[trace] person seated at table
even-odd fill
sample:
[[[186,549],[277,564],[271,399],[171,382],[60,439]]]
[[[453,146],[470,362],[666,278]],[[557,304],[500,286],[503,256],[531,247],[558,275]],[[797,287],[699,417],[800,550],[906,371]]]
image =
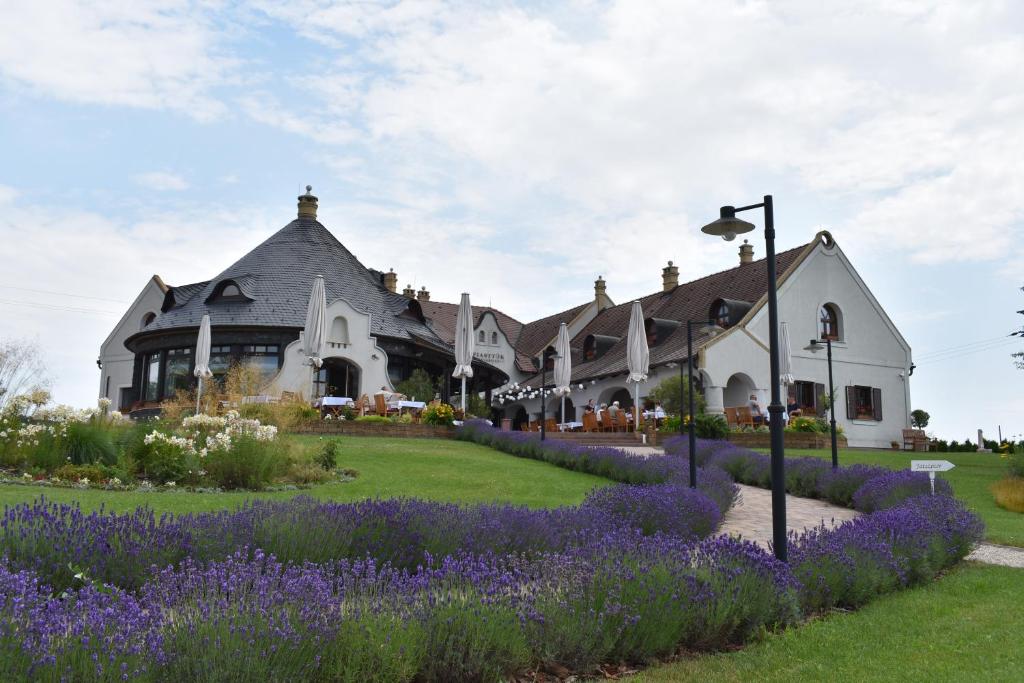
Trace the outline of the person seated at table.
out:
[[[793,399],[788,402],[787,408],[787,412],[788,418],[799,417],[802,413],[799,403],[794,399]]]
[[[584,408],[584,413],[593,413],[598,408],[594,404],[594,400],[590,399]]]
[[[604,412],[610,408],[606,403],[602,403],[596,412],[597,414],[597,418],[598,422],[601,422],[601,417]]]
[[[764,422],[764,414],[757,400],[757,395],[752,393],[750,395],[748,403],[754,423],[760,423]]]
[[[382,386],[380,390],[376,393],[379,395],[383,395],[385,402],[389,403],[394,401],[405,400],[405,396],[401,394],[394,392],[389,391],[385,386]]]
[[[667,416],[661,404],[660,403],[656,403],[653,410],[653,417],[656,419],[663,419]]]
[[[618,401],[614,401],[608,408],[609,415],[613,422],[617,419],[617,414],[621,409]]]

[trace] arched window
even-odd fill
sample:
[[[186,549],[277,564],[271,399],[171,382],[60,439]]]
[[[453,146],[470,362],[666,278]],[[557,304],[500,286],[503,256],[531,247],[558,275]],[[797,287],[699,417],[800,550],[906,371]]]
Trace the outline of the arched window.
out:
[[[730,325],[730,312],[728,304],[723,301],[718,305],[713,314],[713,319],[714,317],[717,326],[724,328],[728,328]]]
[[[486,333],[482,330],[480,330],[478,334],[478,342],[482,344],[485,343],[486,339]]]
[[[330,335],[328,339],[329,343],[337,345],[348,345],[350,341],[347,319],[343,316],[336,316],[333,320]]]
[[[221,297],[236,297],[241,296],[241,292],[238,286],[232,283],[225,285],[221,291]]]
[[[830,339],[834,341],[840,339],[840,332],[838,311],[834,305],[830,304],[824,304],[819,311],[819,333],[821,339]]]
[[[491,335],[491,344],[493,345],[497,345],[498,343],[498,336],[497,332],[492,332]]]
[[[155,320],[156,316],[155,312],[147,312],[142,318],[141,322],[140,329],[143,329]]]

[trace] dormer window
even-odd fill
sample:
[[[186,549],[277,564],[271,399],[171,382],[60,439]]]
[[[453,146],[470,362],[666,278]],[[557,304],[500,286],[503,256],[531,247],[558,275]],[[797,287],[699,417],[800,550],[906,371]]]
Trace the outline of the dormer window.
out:
[[[498,336],[497,332],[492,332],[491,335],[491,344],[494,345],[498,345]]]
[[[840,317],[838,309],[835,305],[829,303],[823,305],[819,311],[819,332],[821,340],[828,339],[836,341],[841,339],[841,334]]]
[[[478,333],[478,343],[482,344],[486,343],[486,333],[482,330],[481,329]]]
[[[715,321],[715,325],[723,329],[727,329],[739,323],[746,315],[752,307],[751,302],[720,298],[712,302],[709,311],[709,318]]]
[[[712,316],[716,323],[716,325],[724,329],[730,327],[729,312],[729,307],[723,300],[713,312]]]
[[[233,280],[226,280],[219,284],[207,302],[238,302],[251,300],[242,290],[240,286]]]

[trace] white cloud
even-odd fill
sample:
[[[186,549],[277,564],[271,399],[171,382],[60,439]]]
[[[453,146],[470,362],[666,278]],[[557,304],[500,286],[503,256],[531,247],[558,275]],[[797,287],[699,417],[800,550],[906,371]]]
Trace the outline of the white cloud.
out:
[[[155,171],[137,175],[135,179],[139,185],[155,190],[162,191],[180,191],[188,189],[189,185],[185,179],[179,175],[167,172],[159,171]]]
[[[203,121],[223,115],[226,109],[209,91],[226,80],[238,62],[220,51],[217,42],[227,32],[223,24],[215,24],[210,11],[216,4],[178,0],[169,3],[144,0],[122,3],[84,3],[71,0],[50,0],[46,2],[5,3],[0,11],[0,76],[42,94],[71,102],[178,110]]]

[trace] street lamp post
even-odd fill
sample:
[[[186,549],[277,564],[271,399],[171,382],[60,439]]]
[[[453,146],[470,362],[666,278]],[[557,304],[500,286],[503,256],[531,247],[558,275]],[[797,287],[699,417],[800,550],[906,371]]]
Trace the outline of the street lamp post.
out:
[[[771,402],[768,407],[771,439],[771,462],[770,466],[772,491],[773,549],[776,557],[784,563],[788,558],[787,547],[783,414],[785,409],[781,402],[776,261],[774,240],[775,236],[772,195],[764,195],[763,202],[742,207],[724,206],[720,208],[720,218],[702,227],[702,232],[731,241],[739,234],[753,231],[754,225],[735,217],[736,213],[763,207],[765,218],[765,236],[768,285],[767,291],[769,322],[769,343]]]
[[[832,464],[833,469],[838,469],[837,433],[835,413],[835,399],[833,377],[832,348],[831,338],[827,337],[823,340],[811,340],[809,345],[805,349],[815,353],[821,350],[823,342],[827,351],[827,360],[829,384],[830,430],[831,434]]]
[[[692,329],[695,324],[705,325],[711,327],[715,326],[715,321],[709,320],[705,321],[687,321],[687,335],[688,397],[688,428],[689,466],[689,481],[691,489],[697,487],[695,413],[695,403],[693,377],[694,373]],[[679,405],[682,417],[682,400]]]

